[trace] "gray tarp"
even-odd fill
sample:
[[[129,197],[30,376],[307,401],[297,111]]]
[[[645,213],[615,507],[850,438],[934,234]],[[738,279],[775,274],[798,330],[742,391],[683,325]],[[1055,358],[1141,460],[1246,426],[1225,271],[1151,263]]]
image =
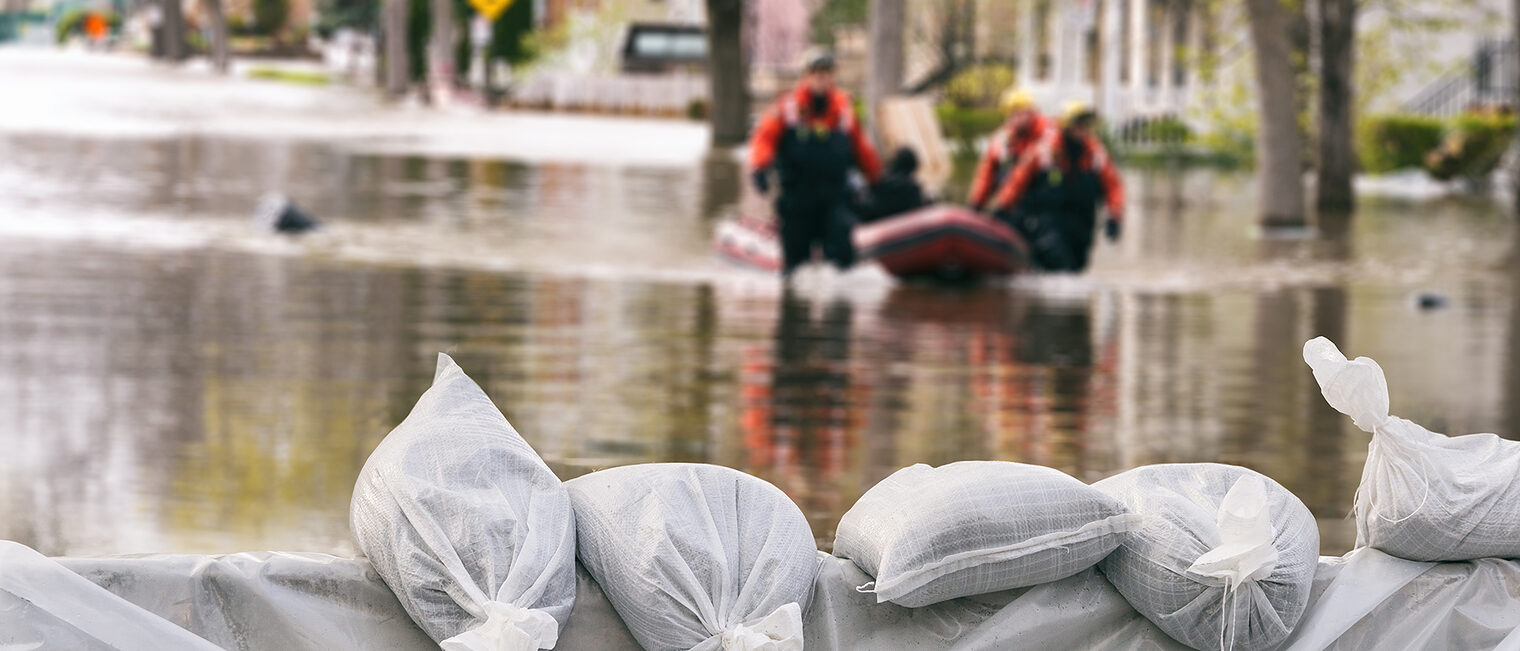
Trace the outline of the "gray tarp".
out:
[[[0,648],[197,648],[185,629],[220,647],[248,649],[431,649],[432,642],[414,625],[366,561],[321,555],[262,552],[212,556],[177,555],[47,559],[18,544],[0,542]],[[849,562],[822,555],[823,567],[805,625],[808,649],[1000,649],[1007,648],[1182,649],[1133,610],[1095,570],[1089,570],[1053,584],[951,601],[915,610],[876,602],[854,588],[870,579]],[[1283,649],[1520,649],[1520,562],[1492,560],[1416,564],[1370,550],[1360,550],[1341,558],[1321,558],[1309,610]],[[638,649],[596,585],[582,570],[574,610],[556,648],[569,651]]]

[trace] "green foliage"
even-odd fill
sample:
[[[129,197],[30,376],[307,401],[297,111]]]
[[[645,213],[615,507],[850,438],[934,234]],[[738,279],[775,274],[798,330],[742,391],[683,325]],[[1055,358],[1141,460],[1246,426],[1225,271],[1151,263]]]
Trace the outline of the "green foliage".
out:
[[[273,36],[277,35],[283,30],[289,15],[289,0],[253,0],[253,16],[252,27],[255,34]]]
[[[561,45],[568,42],[568,32],[565,26],[553,31],[553,35],[535,34],[533,28],[533,2],[526,0],[516,0],[492,25],[491,41],[487,48],[488,61],[503,60],[515,67],[528,64],[553,45]],[[470,27],[476,13],[465,0],[456,0],[456,14],[459,18],[457,29],[456,58],[458,73],[461,77],[467,76],[474,61]]]
[[[71,36],[78,34],[83,34],[85,17],[91,12],[84,9],[72,9],[61,16],[55,26],[55,39],[57,43],[62,44]],[[115,32],[120,29],[121,19],[119,15],[113,12],[105,12],[101,14],[106,20],[108,31]]]
[[[1254,89],[1243,76],[1235,75],[1212,92],[1202,94],[1202,103],[1199,109],[1201,120],[1209,128],[1195,136],[1194,143],[1201,148],[1225,157],[1241,161],[1253,161],[1258,119],[1254,97]]]
[[[690,100],[687,105],[686,110],[686,116],[690,119],[696,121],[703,121],[707,120],[709,113],[709,107],[706,99],[698,97]]]
[[[997,111],[999,98],[1015,81],[1015,71],[1011,66],[1000,63],[987,63],[970,66],[958,73],[947,82],[944,89],[944,100],[951,105],[962,108],[989,109]]]
[[[377,23],[380,3],[373,0],[319,0],[318,5],[319,20],[313,27],[322,38],[329,38],[336,30],[345,28],[366,31],[374,27]]]
[[[949,102],[944,102],[936,106],[936,115],[942,130],[957,146],[960,152],[976,152],[976,141],[994,132],[1002,123],[1005,117],[995,108],[990,109],[958,106]]]
[[[1383,173],[1403,169],[1420,168],[1423,164],[1427,153],[1441,144],[1445,126],[1438,118],[1417,115],[1397,114],[1385,114],[1366,117],[1360,122],[1356,136],[1356,148],[1363,169],[1370,173]]]
[[[1497,167],[1502,157],[1514,139],[1516,122],[1514,114],[1489,113],[1467,113],[1454,119],[1451,130],[1438,147],[1427,154],[1423,162],[1426,170],[1437,180],[1450,180],[1458,177],[1481,178],[1491,174]]]
[[[248,78],[283,82],[304,85],[326,85],[331,81],[327,74],[319,72],[283,69],[275,67],[256,67],[249,70],[247,74]]]
[[[1142,140],[1153,142],[1179,144],[1185,144],[1193,139],[1192,129],[1187,123],[1175,116],[1168,115],[1156,119],[1143,122],[1136,127],[1138,137]]]
[[[517,0],[494,22],[489,53],[492,59],[506,60],[511,65],[517,66],[530,61],[534,54],[525,42],[527,36],[533,29],[533,3],[527,0]]]
[[[835,46],[835,33],[840,27],[862,25],[866,23],[869,12],[869,4],[867,0],[827,0],[810,18],[810,39],[813,44],[831,47]]]
[[[431,9],[429,0],[409,0],[407,23],[407,38],[409,73],[412,80],[418,82],[426,80],[427,58],[427,49],[432,27]]]

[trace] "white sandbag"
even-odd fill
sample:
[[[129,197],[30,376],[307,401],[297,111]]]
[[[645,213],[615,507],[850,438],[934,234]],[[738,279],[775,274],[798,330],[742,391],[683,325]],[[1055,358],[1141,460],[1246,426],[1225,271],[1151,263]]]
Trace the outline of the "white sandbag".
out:
[[[1398,557],[1420,561],[1457,561],[1491,557],[1520,559],[1520,442],[1505,440],[1491,433],[1449,437],[1429,431],[1415,423],[1389,415],[1389,394],[1382,370],[1374,361],[1363,356],[1350,361],[1327,338],[1319,337],[1305,343],[1303,355],[1330,406],[1352,417],[1358,428],[1373,434],[1355,502],[1358,547],[1369,546]]]
[[[423,394],[409,416],[386,437],[367,460],[355,487],[350,516],[356,542],[417,624],[448,651],[502,650],[523,651],[553,647],[573,605],[576,581],[574,560],[575,538],[573,512],[566,489],[482,391],[448,356],[440,354],[433,386]]]
[[[1286,638],[1304,613],[1315,575],[1319,544],[1318,528],[1310,512],[1296,496],[1266,477],[1246,468],[1217,464],[1167,464],[1137,468],[1096,483],[1093,487],[1118,498],[1143,520],[1098,567],[1133,607],[1173,638],[1195,649],[1270,649]]]
[[[802,611],[807,608],[820,562],[807,521],[795,504],[777,488],[762,480],[726,467],[698,464],[645,464],[603,470],[566,482],[575,507],[580,561],[600,586],[637,641],[647,650],[800,651],[803,647]]]
[[[875,580],[861,590],[873,591],[877,600],[917,608],[957,597],[976,595],[1058,581],[1088,568],[1108,555],[1138,519],[1119,501],[1053,468],[1002,461],[962,461],[935,468],[920,463],[897,471],[867,491],[839,521],[833,554],[851,560]]]

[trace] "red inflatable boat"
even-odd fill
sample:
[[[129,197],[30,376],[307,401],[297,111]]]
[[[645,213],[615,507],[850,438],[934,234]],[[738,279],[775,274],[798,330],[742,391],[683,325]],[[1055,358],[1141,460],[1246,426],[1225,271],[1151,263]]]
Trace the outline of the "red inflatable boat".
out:
[[[883,220],[859,226],[854,231],[855,244],[860,258],[874,258],[889,272],[899,277],[928,276],[953,279],[1018,273],[1029,268],[1029,251],[1023,239],[1004,223],[962,207],[949,205],[934,205]]]
[[[782,256],[778,235],[773,223],[741,217],[720,222],[717,227],[714,244],[717,251],[724,258],[739,265],[772,272],[779,271],[782,265]]]
[[[900,277],[929,276],[948,279],[959,279],[1017,273],[1029,267],[1028,247],[1023,239],[1003,223],[958,206],[936,205],[857,227],[854,232],[854,240],[860,260],[875,259],[889,272]],[[718,225],[714,244],[719,254],[736,264],[767,271],[778,271],[782,264],[779,240],[772,222],[741,218],[722,222]]]

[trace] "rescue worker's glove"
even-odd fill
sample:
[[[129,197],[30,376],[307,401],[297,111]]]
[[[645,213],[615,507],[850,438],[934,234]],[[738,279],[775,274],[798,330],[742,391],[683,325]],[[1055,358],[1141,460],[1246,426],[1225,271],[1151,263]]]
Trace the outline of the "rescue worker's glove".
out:
[[[768,194],[770,190],[770,182],[767,168],[753,170],[751,177],[752,183],[757,192],[763,195]]]
[[[1105,235],[1110,242],[1115,242],[1120,238],[1121,232],[1121,224],[1118,218],[1114,216],[1109,216],[1105,223]]]

